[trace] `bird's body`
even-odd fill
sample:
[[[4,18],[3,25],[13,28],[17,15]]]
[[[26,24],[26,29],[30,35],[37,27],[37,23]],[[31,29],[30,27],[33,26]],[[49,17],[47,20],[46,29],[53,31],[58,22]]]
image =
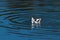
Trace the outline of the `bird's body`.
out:
[[[34,20],[33,16],[31,22],[34,23],[38,24],[39,23],[40,25],[41,18],[35,19]]]

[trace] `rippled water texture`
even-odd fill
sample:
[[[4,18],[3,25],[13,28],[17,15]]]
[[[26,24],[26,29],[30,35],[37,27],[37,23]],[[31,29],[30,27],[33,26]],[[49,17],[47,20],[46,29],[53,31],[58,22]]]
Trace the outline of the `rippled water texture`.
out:
[[[60,40],[60,0],[0,0],[0,40]],[[34,28],[32,28],[31,19],[32,17],[37,18],[41,18],[42,20],[41,19],[41,24],[39,25],[34,25]]]

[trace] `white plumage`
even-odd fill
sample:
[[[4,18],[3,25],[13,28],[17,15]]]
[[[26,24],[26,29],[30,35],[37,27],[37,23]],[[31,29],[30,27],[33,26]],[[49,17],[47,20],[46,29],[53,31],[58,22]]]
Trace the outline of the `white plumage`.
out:
[[[39,23],[40,25],[41,19],[42,18],[34,19],[32,16],[31,22],[33,23],[37,23],[35,24]]]

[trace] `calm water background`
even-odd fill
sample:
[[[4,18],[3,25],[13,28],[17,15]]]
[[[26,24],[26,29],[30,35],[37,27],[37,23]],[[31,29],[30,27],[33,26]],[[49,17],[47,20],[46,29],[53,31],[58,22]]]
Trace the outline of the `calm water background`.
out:
[[[0,40],[60,40],[60,0],[41,0],[43,1],[39,0],[33,0],[35,1],[30,0],[28,3],[28,1],[24,2],[22,2],[18,0],[0,0]],[[42,18],[41,25],[37,27],[34,27],[32,30],[32,28],[31,24],[32,26],[31,21],[31,17],[38,18]]]

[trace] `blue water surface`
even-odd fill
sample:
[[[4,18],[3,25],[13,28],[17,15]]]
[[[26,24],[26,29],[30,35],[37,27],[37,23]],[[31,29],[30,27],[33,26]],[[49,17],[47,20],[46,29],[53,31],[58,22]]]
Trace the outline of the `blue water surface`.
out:
[[[9,7],[15,5],[15,3],[17,3],[17,1],[19,2],[19,0],[18,0],[13,1],[15,0],[11,0],[12,4],[9,4],[10,1],[6,0],[0,0],[0,40],[60,40],[60,7],[59,3],[60,5],[60,0],[41,0],[43,1],[39,0],[34,0],[33,2],[31,1],[33,4],[33,5],[26,8],[22,8],[16,7],[18,8]],[[37,18],[41,18],[42,19],[41,22],[40,26],[35,27],[35,25],[33,29],[32,27],[31,20],[32,17]],[[32,9],[30,10],[26,9],[28,8]],[[16,4],[17,5],[19,4]]]

